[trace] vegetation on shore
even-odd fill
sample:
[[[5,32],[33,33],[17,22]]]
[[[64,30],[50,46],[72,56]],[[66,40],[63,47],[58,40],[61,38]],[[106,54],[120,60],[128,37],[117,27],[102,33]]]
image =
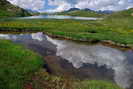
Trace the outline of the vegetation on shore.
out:
[[[4,40],[0,40],[0,89],[23,89],[24,84],[27,79],[30,78],[33,73],[42,67],[43,61],[42,63],[42,58],[35,53],[31,52],[31,51],[21,46],[15,44],[10,41]]]
[[[130,9],[125,11],[117,12],[107,16],[102,20],[91,21],[71,20],[39,19],[4,19],[6,18],[2,19],[4,17],[21,16],[25,16],[30,14],[26,11],[20,8],[14,6],[5,0],[1,0],[0,3],[0,15],[0,31],[12,31],[10,32],[17,31],[25,31],[29,32],[34,31],[41,31],[51,35],[62,36],[60,37],[69,38],[74,40],[91,41],[97,41],[110,40],[116,43],[118,43],[133,46],[133,16],[131,16],[133,9]],[[93,80],[92,81],[88,80],[80,81],[75,79],[71,79],[62,77],[58,77],[50,74],[46,72],[43,68],[43,63],[44,63],[41,57],[37,54],[23,47],[11,42],[11,41],[4,40],[0,40],[0,89],[54,89],[106,89],[122,89],[117,86],[117,85],[110,82],[105,81]],[[68,14],[68,15],[77,16],[82,16],[99,17],[103,16],[103,15],[95,13],[90,13],[83,11],[73,11]],[[61,13],[65,15],[67,13]]]
[[[50,75],[43,70],[39,70],[39,72],[36,72],[33,79],[32,79],[30,83],[31,83],[31,86],[35,87],[32,89],[123,89],[117,86],[118,85],[111,83],[113,82],[98,80],[82,80],[84,81],[69,78],[67,77],[61,77]]]
[[[109,15],[104,16],[104,15],[96,13],[97,12],[91,11],[79,10],[67,12],[71,14],[69,15],[84,16],[82,15],[91,16],[103,16],[104,19],[102,20],[90,21],[72,20],[58,20],[52,19],[54,20],[48,19],[24,19],[16,19],[18,20],[12,19],[2,19],[1,17],[0,24],[0,31],[41,31],[47,33],[51,35],[55,35],[60,36],[65,38],[69,38],[74,40],[91,41],[97,42],[98,41],[109,40],[119,44],[125,44],[123,45],[133,46],[133,24],[133,17],[131,14],[133,13],[133,9],[131,7],[131,9],[114,13]],[[0,3],[3,2],[7,3],[0,9],[4,9],[6,12],[5,8],[7,7],[6,4],[11,4],[6,2],[6,0],[2,0]],[[12,11],[16,11],[11,8],[11,13]],[[65,15],[67,13],[63,12],[61,12]],[[5,14],[2,15],[6,16]],[[6,8],[9,9],[9,8],[10,7]],[[12,14],[10,13],[9,13],[10,15]],[[21,15],[20,12],[19,15]]]
[[[0,40],[0,79],[0,89],[90,89],[88,88],[95,89],[106,89],[104,88],[113,89],[122,89],[115,84],[105,81],[107,82],[97,80],[95,81],[96,80],[89,81],[91,80],[80,81],[76,79],[73,79],[51,75],[47,72],[45,71],[48,70],[43,68],[44,61],[43,63],[42,57],[38,56],[38,54],[34,53],[27,49],[10,41],[6,40]]]
[[[0,30],[3,31],[40,31],[53,35],[61,36],[62,37],[69,38],[74,40],[91,41],[99,41],[108,40],[112,41],[116,43],[132,46],[133,46],[133,22],[133,16],[131,16],[131,14],[133,10],[131,9],[130,9],[126,11],[118,12],[114,13],[108,16],[102,20],[90,21],[72,20],[68,20],[44,19],[25,19],[3,20],[0,21]]]

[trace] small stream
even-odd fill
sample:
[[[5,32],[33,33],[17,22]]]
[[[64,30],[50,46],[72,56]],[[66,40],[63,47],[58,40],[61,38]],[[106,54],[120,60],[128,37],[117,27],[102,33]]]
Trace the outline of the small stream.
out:
[[[43,56],[46,61],[50,73],[52,73],[56,75],[61,75],[73,77],[81,79],[85,79],[102,80],[106,80],[114,82],[120,86],[127,89],[133,89],[133,50],[122,51],[122,50],[105,46],[98,44],[93,45],[79,44],[71,41],[65,40],[54,39],[46,35],[41,32],[37,32],[39,33],[15,34],[0,34],[0,39],[6,39],[11,40],[16,43],[19,44],[23,45],[29,49],[30,49],[38,53],[42,56]]]

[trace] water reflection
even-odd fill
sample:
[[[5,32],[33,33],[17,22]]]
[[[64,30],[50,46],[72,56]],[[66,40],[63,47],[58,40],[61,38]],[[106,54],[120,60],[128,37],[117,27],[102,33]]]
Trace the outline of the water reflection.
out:
[[[69,19],[82,20],[99,20],[103,18],[88,17],[82,17],[70,16],[56,15],[40,15],[39,16],[35,16],[23,17],[19,18],[22,19]]]
[[[13,42],[18,42],[23,43],[26,45],[27,45],[33,49],[38,50],[39,50],[40,54],[44,55],[44,54],[48,55],[52,55],[54,54],[63,58],[62,60],[64,59],[73,65],[73,68],[74,66],[76,70],[83,68],[81,69],[88,67],[88,70],[90,70],[90,68],[93,68],[93,65],[97,65],[97,67],[96,69],[102,72],[107,72],[107,70],[100,70],[101,68],[105,68],[106,65],[107,69],[111,69],[114,71],[113,74],[113,79],[116,83],[124,88],[133,87],[131,86],[133,83],[133,51],[129,50],[130,51],[123,51],[116,49],[108,47],[101,45],[87,45],[79,44],[72,42],[64,40],[61,40],[53,39],[47,36],[40,32],[41,33],[25,34],[20,34],[16,35],[10,34],[0,34],[0,38],[3,39],[9,39],[15,41]],[[50,53],[48,51],[49,49],[52,53]],[[48,52],[48,54],[45,53]],[[90,74],[88,73],[87,73],[88,75]],[[65,64],[67,65],[66,62]],[[88,66],[89,63],[89,68]],[[32,46],[34,47],[31,47]]]
[[[129,55],[129,51],[124,53],[124,52],[121,51],[113,48],[107,47],[100,45],[91,46],[83,45],[79,45],[75,43],[66,41],[54,40],[48,37],[47,38],[48,40],[54,44],[57,45],[57,55],[62,57],[67,60],[71,63],[72,63],[75,68],[80,68],[86,64],[86,63],[93,64],[97,63],[99,67],[102,66],[106,65],[108,69],[109,68],[110,68],[114,70],[114,79],[117,84],[125,88],[129,87],[132,83],[133,75],[133,67],[130,61],[132,61],[133,63],[133,53],[131,50]]]

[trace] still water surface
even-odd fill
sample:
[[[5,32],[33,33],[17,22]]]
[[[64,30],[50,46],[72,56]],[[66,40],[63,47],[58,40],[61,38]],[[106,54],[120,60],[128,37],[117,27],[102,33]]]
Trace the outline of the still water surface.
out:
[[[77,16],[63,16],[63,15],[39,15],[39,16],[20,17],[19,19],[74,19],[74,20],[99,20],[103,18],[95,18],[95,17],[77,17]],[[17,19],[18,19],[18,18]]]
[[[27,34],[0,34],[0,39],[7,39],[11,40],[16,43],[23,45],[28,48],[38,53],[42,56],[44,56],[45,59],[49,67],[50,71],[51,72],[57,74],[60,72],[60,73],[76,77],[82,79],[90,79],[107,80],[115,82],[115,83],[124,88],[126,88],[133,89],[133,52],[132,50],[124,51],[117,49],[105,46],[99,44],[93,45],[79,44],[71,41],[65,40],[54,39],[46,35],[41,32],[37,33]]]

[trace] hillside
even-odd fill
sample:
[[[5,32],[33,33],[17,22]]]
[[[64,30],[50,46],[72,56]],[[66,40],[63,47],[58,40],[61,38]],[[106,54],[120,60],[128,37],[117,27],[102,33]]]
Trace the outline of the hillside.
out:
[[[109,15],[108,15],[107,19],[122,19],[127,18],[128,19],[133,18],[133,8],[130,8],[130,9],[116,12]]]
[[[7,1],[5,0],[0,0],[0,17],[8,17],[19,16],[23,16],[30,15],[27,11],[23,9],[13,5]]]
[[[63,12],[56,13],[59,15],[65,15],[76,16],[89,17],[101,17],[106,14],[101,13],[98,13],[94,11],[87,9],[89,10],[85,9],[83,10],[70,10]]]

